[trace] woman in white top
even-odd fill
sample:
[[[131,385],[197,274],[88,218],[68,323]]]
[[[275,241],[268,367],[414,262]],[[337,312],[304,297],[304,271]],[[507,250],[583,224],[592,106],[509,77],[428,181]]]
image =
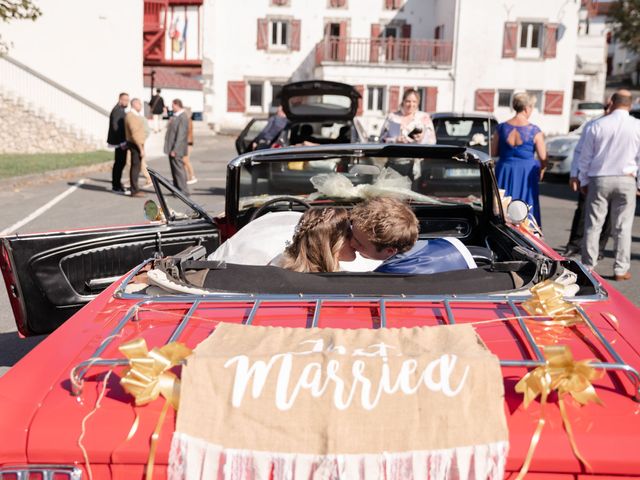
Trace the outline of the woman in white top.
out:
[[[404,92],[400,110],[388,115],[382,127],[381,140],[386,143],[403,143],[436,144],[435,132],[432,120],[428,113],[418,110],[419,101],[420,101],[419,93],[414,89],[409,89]]]

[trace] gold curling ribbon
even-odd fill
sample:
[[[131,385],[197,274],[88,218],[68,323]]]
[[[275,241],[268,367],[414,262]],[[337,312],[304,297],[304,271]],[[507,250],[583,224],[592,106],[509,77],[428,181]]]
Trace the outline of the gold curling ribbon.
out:
[[[536,316],[547,316],[553,319],[550,321],[536,321],[535,324],[550,326],[561,326],[568,327],[584,322],[574,304],[563,299],[564,286],[550,280],[546,280],[537,284],[531,288],[532,298],[522,303],[522,307],[531,315]]]
[[[120,382],[125,391],[133,395],[137,406],[144,405],[156,399],[161,395],[166,399],[150,441],[150,448],[145,478],[151,479],[153,474],[157,444],[164,419],[170,405],[177,410],[179,405],[180,380],[169,370],[179,364],[192,353],[191,349],[178,342],[172,342],[160,348],[155,348],[149,352],[145,339],[140,338],[121,345],[118,350],[129,359],[130,367],[125,373]]]
[[[578,450],[566,410],[563,398],[565,394],[570,394],[581,406],[591,402],[602,405],[602,401],[597,395],[591,381],[602,376],[603,372],[597,370],[590,365],[590,360],[575,361],[569,347],[565,346],[543,346],[546,363],[527,373],[515,386],[515,391],[524,395],[523,404],[525,409],[539,394],[541,407],[540,418],[532,439],[522,467],[516,480],[522,479],[527,473],[536,447],[538,443],[545,423],[544,410],[548,396],[553,390],[557,391],[559,407],[565,430],[575,457],[590,471],[591,467]]]

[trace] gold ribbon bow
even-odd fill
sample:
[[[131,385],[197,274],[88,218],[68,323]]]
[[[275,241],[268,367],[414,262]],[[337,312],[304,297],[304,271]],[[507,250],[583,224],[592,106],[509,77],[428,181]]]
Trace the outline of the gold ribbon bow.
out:
[[[531,315],[538,316],[547,316],[553,319],[550,321],[537,321],[534,323],[548,326],[558,326],[569,327],[584,321],[574,305],[563,298],[564,286],[550,280],[546,280],[537,284],[531,288],[532,298],[522,303],[522,307]]]
[[[597,395],[591,381],[602,376],[603,372],[598,371],[589,364],[591,360],[575,361],[568,346],[548,346],[543,348],[546,363],[527,373],[515,386],[515,391],[524,395],[523,403],[525,408],[540,394],[541,412],[539,421],[531,441],[525,461],[518,476],[517,480],[525,477],[545,423],[544,414],[544,408],[547,402],[548,395],[555,390],[558,395],[558,402],[562,419],[574,454],[579,461],[590,471],[590,466],[580,453],[577,447],[566,411],[563,399],[564,394],[570,394],[579,404],[583,405],[592,402],[602,405],[602,401]]]
[[[177,411],[179,404],[180,381],[170,369],[179,364],[192,353],[191,349],[178,342],[172,342],[160,348],[155,348],[149,351],[145,340],[141,338],[122,344],[119,348],[122,354],[129,359],[130,368],[126,371],[120,382],[125,391],[133,395],[137,406],[144,405],[156,399],[161,395],[166,399],[150,441],[150,448],[146,471],[146,478],[151,479],[153,475],[153,469],[156,451],[160,430],[170,404]]]

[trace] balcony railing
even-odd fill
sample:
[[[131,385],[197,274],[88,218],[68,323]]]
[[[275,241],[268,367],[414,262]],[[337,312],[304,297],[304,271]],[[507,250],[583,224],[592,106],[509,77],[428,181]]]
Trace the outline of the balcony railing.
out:
[[[315,56],[317,65],[337,63],[348,64],[373,65],[405,64],[429,66],[444,66],[451,65],[452,55],[452,42],[440,40],[389,38],[380,39],[372,38],[326,37],[316,45]]]

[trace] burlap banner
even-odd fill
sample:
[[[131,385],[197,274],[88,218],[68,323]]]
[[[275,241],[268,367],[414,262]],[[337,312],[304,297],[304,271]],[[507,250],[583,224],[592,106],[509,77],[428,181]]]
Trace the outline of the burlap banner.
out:
[[[172,447],[170,474],[175,478],[225,478],[229,479],[276,478],[502,478],[506,456],[508,434],[504,412],[502,376],[498,359],[489,352],[470,325],[462,325],[400,329],[294,329],[223,324],[194,350],[182,372],[181,402]]]

